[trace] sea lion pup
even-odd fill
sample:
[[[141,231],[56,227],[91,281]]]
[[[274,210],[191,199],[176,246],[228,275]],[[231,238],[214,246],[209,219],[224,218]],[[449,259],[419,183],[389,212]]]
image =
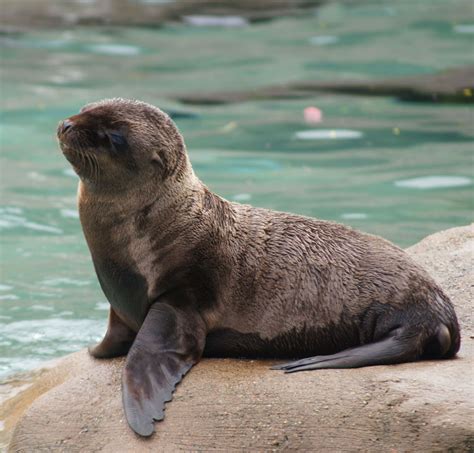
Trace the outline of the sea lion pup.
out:
[[[336,223],[229,202],[210,192],[194,174],[181,135],[169,117],[159,109],[143,102],[113,99],[87,105],[79,113],[61,122],[58,128],[60,148],[80,178],[78,193],[80,219],[100,284],[111,305],[108,330],[102,342],[89,350],[94,357],[103,358],[128,354],[122,378],[124,408],[130,427],[141,436],[149,436],[153,431],[153,421],[163,419],[164,403],[171,399],[173,390],[186,372],[203,356],[224,356],[289,358],[312,357],[276,367],[289,372],[326,368],[346,368],[411,361],[423,358],[451,358],[460,347],[459,327],[452,304],[435,282],[399,248],[378,237],[362,233]]]

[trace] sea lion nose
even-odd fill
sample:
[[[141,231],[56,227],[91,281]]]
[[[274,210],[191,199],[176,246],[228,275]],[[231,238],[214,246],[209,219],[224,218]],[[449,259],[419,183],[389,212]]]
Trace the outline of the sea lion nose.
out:
[[[60,125],[59,127],[59,131],[61,134],[65,134],[69,129],[71,129],[74,124],[73,123],[73,122],[68,119],[65,119]]]

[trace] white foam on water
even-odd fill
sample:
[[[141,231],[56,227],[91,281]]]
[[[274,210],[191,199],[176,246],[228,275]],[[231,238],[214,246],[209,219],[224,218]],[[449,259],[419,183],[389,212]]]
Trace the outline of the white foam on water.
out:
[[[27,177],[33,180],[38,181],[43,181],[47,180],[47,177],[37,172],[29,172],[28,174],[27,172]]]
[[[3,213],[18,214],[22,214],[23,212],[24,211],[20,208],[16,207],[1,207],[0,210],[0,214]]]
[[[44,358],[38,357],[30,357],[22,356],[20,357],[5,357],[7,358],[0,357],[0,380],[14,373],[27,371],[36,368],[45,366],[44,362]],[[10,398],[14,395],[20,393],[24,389],[28,387],[28,385],[22,386],[14,387],[11,392],[9,391]]]
[[[364,213],[344,213],[339,216],[343,219],[351,220],[364,219],[368,218],[368,215]]]
[[[13,294],[8,294],[4,295],[0,295],[0,300],[17,300],[19,299],[18,296],[17,296]]]
[[[248,193],[240,193],[235,195],[231,198],[236,201],[249,201],[252,197],[252,195]]]
[[[61,234],[64,232],[60,229],[52,226],[40,224],[35,222],[29,221],[25,218],[17,215],[9,214],[5,214],[1,212],[2,216],[0,220],[0,229],[11,229],[19,227],[22,227],[33,230],[40,231],[57,234]]]
[[[7,291],[13,289],[13,287],[9,285],[0,284],[0,291]]]
[[[61,229],[54,227],[46,225],[39,224],[34,222],[24,222],[23,226],[29,229],[57,234],[62,234],[63,232]]]
[[[55,278],[47,279],[42,281],[41,284],[54,287],[66,285],[69,286],[75,286],[79,287],[86,286],[90,284],[90,282],[88,281],[79,280],[66,277],[57,277],[59,278]]]
[[[140,48],[131,45],[109,44],[96,44],[88,47],[88,51],[89,50],[94,53],[107,55],[118,56],[128,56],[139,55],[141,52]]]
[[[0,229],[10,229],[14,228],[19,225],[23,224],[26,220],[25,218],[17,216],[11,215],[3,215],[1,219],[0,220]]]
[[[467,34],[473,34],[474,32],[474,24],[458,24],[460,25],[455,25],[453,28],[456,33]]]
[[[69,310],[65,310],[65,311],[60,312],[57,314],[59,317],[66,316],[70,316],[74,315],[74,312]]]
[[[343,129],[314,129],[310,130],[299,131],[295,133],[295,138],[302,140],[311,140],[352,139],[358,139],[362,138],[364,134],[360,131]]]
[[[97,310],[108,310],[110,308],[110,304],[107,302],[99,302],[95,305],[94,309]]]
[[[310,44],[321,46],[333,44],[339,41],[339,37],[332,35],[321,35],[317,36],[314,36],[309,39]]]
[[[89,340],[96,337],[98,333],[103,331],[105,326],[103,320],[83,319],[64,319],[55,317],[48,319],[39,319],[25,320],[2,324],[1,334],[2,340],[13,341],[23,344],[30,344],[34,355],[35,348],[40,344],[32,344],[31,339],[35,337],[47,342],[60,341],[64,343],[66,348],[72,347],[72,344],[78,344],[77,349]],[[50,350],[54,353],[56,351]]]
[[[229,28],[244,27],[249,25],[249,21],[243,17],[239,16],[222,16],[200,15],[190,15],[182,17],[186,24],[198,27],[220,27]]]
[[[72,218],[76,219],[79,218],[79,214],[77,210],[67,209],[61,209],[60,212],[61,216],[67,218]]]
[[[33,304],[30,308],[36,311],[54,311],[54,307],[52,306],[48,306],[36,304],[34,306]]]
[[[53,83],[61,85],[64,84],[72,83],[80,81],[84,79],[84,74],[82,71],[68,68],[64,68],[50,77],[49,76],[49,81]]]
[[[419,189],[423,189],[446,188],[467,186],[472,184],[472,180],[468,177],[458,176],[424,176],[426,177],[421,177],[395,181],[394,184],[398,187]]]

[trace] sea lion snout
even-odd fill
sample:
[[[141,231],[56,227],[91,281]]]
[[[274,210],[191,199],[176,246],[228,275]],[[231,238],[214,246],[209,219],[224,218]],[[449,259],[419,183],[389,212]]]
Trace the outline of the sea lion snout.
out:
[[[74,124],[70,119],[66,119],[62,121],[61,121],[58,127],[57,133],[58,137],[59,137],[67,133],[67,131],[71,129],[74,125]]]
[[[71,118],[67,118],[59,122],[57,129],[57,137],[60,147],[61,151],[67,156],[68,152],[73,151],[73,147],[71,143],[71,139],[74,131],[76,128],[75,122],[70,119]]]

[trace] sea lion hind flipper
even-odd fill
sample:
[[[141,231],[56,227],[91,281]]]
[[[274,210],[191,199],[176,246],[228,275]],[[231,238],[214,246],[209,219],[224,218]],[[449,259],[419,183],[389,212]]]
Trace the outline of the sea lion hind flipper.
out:
[[[116,313],[112,307],[110,308],[107,332],[101,342],[88,348],[89,354],[96,358],[110,358],[122,356],[127,354],[135,338],[136,333],[126,325],[123,322]]]
[[[336,354],[328,355],[316,356],[284,364],[273,366],[272,369],[276,369],[283,370],[287,373],[309,370],[339,368],[355,368],[374,365],[381,365],[398,363],[416,360],[420,355],[420,335],[409,335],[406,328],[397,328],[379,341],[344,350]]]
[[[156,303],[151,307],[127,357],[122,377],[122,391],[124,411],[130,427],[138,434],[142,436],[150,436],[154,430],[153,422],[164,419],[164,409],[165,403],[171,400],[173,391],[182,378],[199,359],[204,348],[205,332],[199,315],[182,312],[164,303]]]

